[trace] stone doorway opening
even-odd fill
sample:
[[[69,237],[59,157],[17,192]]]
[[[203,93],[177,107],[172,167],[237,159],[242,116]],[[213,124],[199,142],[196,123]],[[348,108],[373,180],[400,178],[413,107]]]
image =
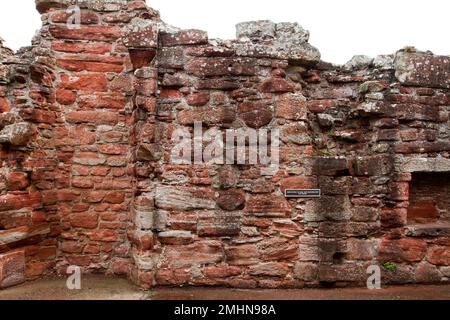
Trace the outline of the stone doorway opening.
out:
[[[408,219],[408,224],[435,224],[437,223],[450,224],[450,172],[413,172],[409,190],[410,197],[408,211],[407,215]]]

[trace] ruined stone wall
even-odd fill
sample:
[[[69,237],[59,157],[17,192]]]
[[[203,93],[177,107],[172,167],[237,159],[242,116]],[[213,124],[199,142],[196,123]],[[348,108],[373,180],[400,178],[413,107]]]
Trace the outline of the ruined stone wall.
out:
[[[0,204],[0,288],[12,285],[41,276],[45,272],[54,268],[58,245],[56,238],[59,228],[59,221],[53,189],[56,183],[56,174],[58,162],[56,151],[52,139],[53,124],[56,120],[56,110],[54,105],[55,83],[54,61],[51,52],[42,47],[26,48],[14,55],[8,50],[2,47],[0,42],[0,97],[1,111],[0,120],[2,129],[0,133],[1,148],[0,183],[1,187]]]
[[[1,48],[0,83],[2,182],[0,208],[0,286],[7,286],[51,272],[63,274],[68,265],[82,266],[83,271],[125,275],[144,288],[156,285],[192,285],[275,288],[366,284],[368,265],[382,265],[382,283],[445,283],[450,275],[450,207],[440,211],[432,224],[407,221],[412,175],[449,172],[450,58],[410,49],[372,59],[358,55],[343,67],[320,61],[320,53],[308,43],[309,33],[296,24],[262,21],[238,24],[236,41],[211,40],[203,30],[179,30],[160,21],[158,13],[146,7],[144,1],[77,1],[81,8],[81,28],[67,28],[69,0],[36,1],[43,18],[43,28],[31,47],[15,55]],[[170,156],[176,144],[172,137],[175,130],[184,129],[193,133],[195,122],[202,122],[204,129],[280,129],[280,167],[272,176],[265,173],[263,165],[174,164]],[[323,196],[318,199],[286,199],[284,190],[320,188]]]

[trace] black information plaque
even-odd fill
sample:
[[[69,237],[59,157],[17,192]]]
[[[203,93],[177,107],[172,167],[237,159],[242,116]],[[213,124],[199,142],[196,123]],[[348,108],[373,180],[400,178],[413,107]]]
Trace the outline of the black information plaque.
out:
[[[285,197],[288,198],[320,198],[321,196],[321,190],[319,189],[286,189],[285,192]]]

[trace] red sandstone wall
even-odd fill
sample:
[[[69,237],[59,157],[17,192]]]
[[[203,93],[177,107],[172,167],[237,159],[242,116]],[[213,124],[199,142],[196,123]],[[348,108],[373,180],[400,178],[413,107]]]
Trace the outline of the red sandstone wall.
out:
[[[59,229],[59,219],[55,204],[56,200],[51,191],[55,185],[57,163],[56,152],[52,139],[52,130],[56,117],[56,109],[54,103],[54,89],[55,73],[53,69],[54,63],[51,52],[37,47],[23,50],[15,56],[0,46],[2,57],[0,71],[1,133],[1,153],[0,238],[0,287],[14,285],[28,279],[33,279],[54,268],[58,245],[56,237]]]
[[[127,50],[120,40],[124,23],[122,15],[126,15],[125,20],[139,13],[127,8],[126,3],[113,5],[108,11],[106,5],[81,7],[81,28],[73,30],[66,28],[67,16],[64,10],[54,10],[44,13],[44,33],[51,49],[55,53],[57,75],[56,101],[61,110],[60,121],[54,130],[55,145],[60,161],[58,168],[59,183],[56,192],[61,231],[59,239],[59,254],[57,260],[58,272],[64,274],[68,265],[80,266],[86,271],[106,272],[120,274],[128,274],[128,256],[129,246],[126,235],[129,205],[133,196],[132,166],[129,160],[130,125],[132,121],[131,106],[131,98],[133,91],[131,75],[132,67]]]
[[[383,283],[446,282],[450,274],[449,225],[408,225],[409,187],[412,172],[450,172],[449,146],[449,58],[407,50],[374,59],[357,57],[341,68],[321,61],[319,52],[308,43],[309,33],[296,24],[261,22],[238,25],[238,41],[210,41],[205,31],[173,29],[160,21],[157,13],[138,1],[117,0],[82,4],[81,28],[67,29],[66,3],[40,0],[36,1],[45,23],[33,49],[24,52],[20,61],[12,56],[0,65],[0,98],[2,134],[9,123],[31,125],[26,134],[8,136],[2,143],[0,222],[0,286],[7,286],[54,271],[64,275],[67,265],[80,265],[84,271],[127,275],[143,288],[158,285],[206,285],[254,288],[296,287],[326,285],[365,285],[368,265],[395,264],[396,270],[383,270]],[[192,131],[194,122],[201,121],[205,128],[253,128],[280,129],[280,168],[274,176],[264,176],[259,165],[174,165],[170,160],[173,130],[181,127]],[[320,199],[286,199],[282,193],[289,188],[321,188],[323,195]]]

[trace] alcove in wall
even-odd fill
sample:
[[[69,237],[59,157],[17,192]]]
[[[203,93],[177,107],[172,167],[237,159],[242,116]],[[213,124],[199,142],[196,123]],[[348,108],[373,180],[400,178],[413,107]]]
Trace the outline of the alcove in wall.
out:
[[[408,224],[446,223],[450,223],[450,172],[413,172],[409,190]]]

